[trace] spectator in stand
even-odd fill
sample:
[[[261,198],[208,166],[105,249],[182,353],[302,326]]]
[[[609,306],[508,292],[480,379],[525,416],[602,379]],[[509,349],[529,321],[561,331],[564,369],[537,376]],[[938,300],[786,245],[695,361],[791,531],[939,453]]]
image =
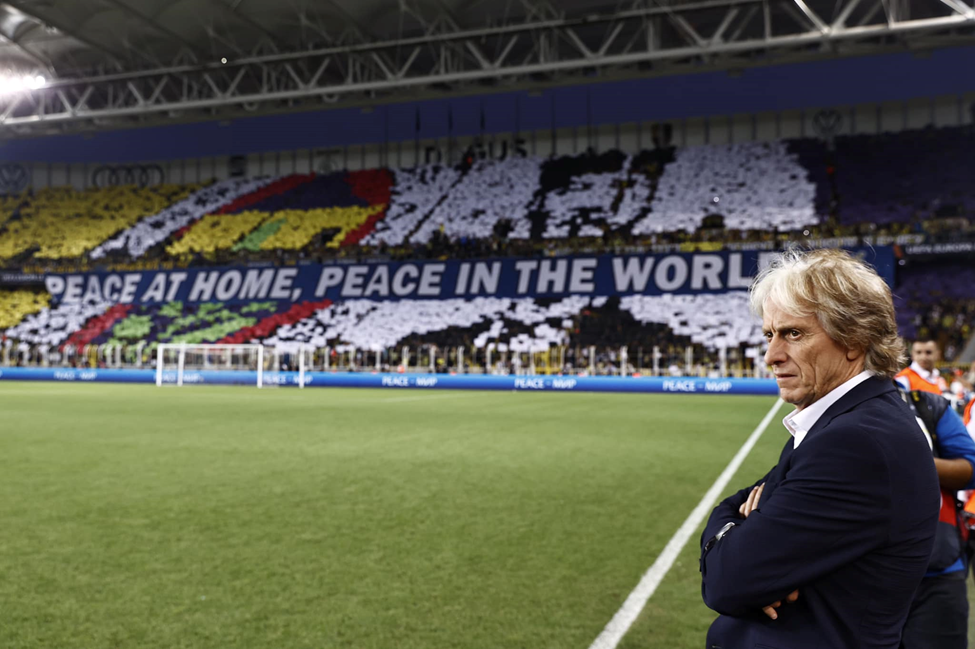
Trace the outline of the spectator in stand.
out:
[[[941,394],[948,391],[948,384],[935,366],[940,359],[940,351],[936,342],[928,337],[916,340],[911,348],[912,364],[897,374],[895,378],[900,385],[906,390],[919,390],[937,394]]]

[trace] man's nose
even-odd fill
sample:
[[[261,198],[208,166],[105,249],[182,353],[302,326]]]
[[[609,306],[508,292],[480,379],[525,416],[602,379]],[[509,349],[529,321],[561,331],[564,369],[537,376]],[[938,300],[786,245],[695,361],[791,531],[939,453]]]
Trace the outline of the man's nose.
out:
[[[784,362],[785,358],[784,348],[781,340],[777,337],[773,336],[771,340],[768,342],[768,346],[764,356],[765,361],[767,365],[774,365],[778,363]]]

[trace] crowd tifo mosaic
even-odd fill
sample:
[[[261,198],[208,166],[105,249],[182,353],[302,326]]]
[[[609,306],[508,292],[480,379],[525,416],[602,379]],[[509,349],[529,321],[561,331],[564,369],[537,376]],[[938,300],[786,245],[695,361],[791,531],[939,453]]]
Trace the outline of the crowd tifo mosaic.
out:
[[[948,206],[973,210],[971,132],[948,128],[875,136],[839,137],[829,159],[824,144],[811,139],[647,150],[632,155],[616,151],[543,158],[470,159],[459,165],[231,179],[202,185],[29,190],[0,198],[0,268],[17,269],[29,264],[89,264],[163,263],[233,267],[257,260],[277,263],[282,253],[324,261],[351,251],[427,245],[437,239],[567,241],[621,234],[634,239],[717,227],[727,231],[792,231],[824,223],[827,214],[839,215],[838,223],[904,223],[941,213]],[[175,342],[251,342],[363,348],[388,347],[432,333],[465,345],[529,351],[567,342],[638,340],[643,330],[659,327],[675,340],[715,348],[760,343],[739,286],[728,283],[713,295],[622,294],[601,288],[583,296],[500,295],[439,295],[436,304],[406,297],[390,304],[313,291],[286,300],[275,291],[243,303],[214,296],[200,304],[168,292],[149,304],[93,296],[67,303],[37,290],[0,291],[0,325],[7,338],[47,346]],[[893,185],[886,168],[911,169],[913,176]],[[898,312],[906,328],[919,326],[906,307]],[[836,177],[827,177],[826,160],[840,168]],[[840,190],[842,203],[831,200]]]
[[[789,231],[820,224],[832,209],[842,223],[892,223],[933,216],[947,208],[975,209],[975,192],[968,181],[975,165],[970,156],[971,133],[963,128],[944,128],[877,136],[838,137],[831,155],[821,141],[809,139],[656,149],[630,155],[615,151],[544,158],[530,156],[468,161],[457,166],[426,165],[411,169],[386,169],[227,180],[203,186],[159,185],[140,189],[132,186],[87,189],[54,188],[0,197],[0,265],[11,269],[32,262],[82,259],[100,263],[144,260],[227,261],[280,251],[329,256],[341,248],[419,245],[440,237],[475,240],[486,238],[560,240],[622,234],[638,237],[677,232],[693,232],[716,221],[727,230]],[[835,191],[843,198],[839,205],[830,204]],[[833,178],[826,173],[828,164],[838,170]]]
[[[232,258],[268,251],[325,252],[343,247],[423,244],[437,237],[481,239],[499,235],[511,239],[559,239],[600,236],[618,230],[637,235],[670,231],[695,231],[709,214],[723,213],[728,228],[789,229],[817,222],[817,187],[790,142],[776,142],[647,151],[631,156],[617,151],[552,158],[513,157],[502,160],[477,160],[455,167],[428,165],[413,169],[297,174],[274,178],[233,179],[203,186],[118,187],[86,190],[46,189],[4,198],[0,204],[0,263],[10,267],[26,262],[83,258],[103,262],[141,259]],[[692,191],[674,192],[676,186],[688,186]]]
[[[627,342],[652,348],[662,330],[711,349],[761,342],[761,330],[747,315],[747,295],[744,290],[710,295],[602,297],[571,296],[563,299],[525,298],[492,298],[390,301],[352,300],[334,303],[328,300],[293,303],[273,301],[232,304],[213,302],[190,304],[179,302],[144,306],[97,303],[64,304],[33,313],[6,331],[7,337],[31,344],[62,348],[69,345],[77,349],[90,344],[135,345],[139,343],[239,343],[258,342],[288,349],[299,344],[339,349],[379,350],[416,341],[428,334],[437,334],[446,342],[481,350],[490,346],[500,351],[533,352],[548,350],[551,345],[566,345],[572,333],[589,344],[607,343],[624,328],[641,332]]]

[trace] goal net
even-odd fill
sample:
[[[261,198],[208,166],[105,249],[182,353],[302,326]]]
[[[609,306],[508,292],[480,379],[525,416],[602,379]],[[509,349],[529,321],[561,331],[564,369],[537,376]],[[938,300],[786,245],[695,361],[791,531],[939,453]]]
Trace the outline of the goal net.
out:
[[[225,384],[242,384],[255,385],[259,388],[264,385],[266,356],[264,347],[259,344],[230,345],[226,344],[160,344],[156,351],[156,386],[212,383]]]

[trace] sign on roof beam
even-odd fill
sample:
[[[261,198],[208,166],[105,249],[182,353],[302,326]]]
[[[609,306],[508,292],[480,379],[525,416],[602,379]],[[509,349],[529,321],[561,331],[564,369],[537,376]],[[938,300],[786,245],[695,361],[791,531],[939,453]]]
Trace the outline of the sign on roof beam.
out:
[[[829,33],[830,29],[806,4],[803,0],[793,0],[795,4],[816,28],[820,33],[825,34]]]

